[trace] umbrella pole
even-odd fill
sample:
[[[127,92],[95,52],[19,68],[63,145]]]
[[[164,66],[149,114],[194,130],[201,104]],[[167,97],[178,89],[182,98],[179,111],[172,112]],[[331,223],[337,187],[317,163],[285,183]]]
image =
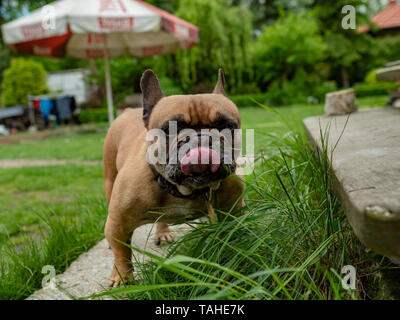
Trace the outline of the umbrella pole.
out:
[[[107,101],[108,113],[109,124],[111,125],[114,120],[113,102],[112,95],[111,77],[109,61],[108,53],[106,49],[105,50],[104,58],[105,74],[106,94]]]

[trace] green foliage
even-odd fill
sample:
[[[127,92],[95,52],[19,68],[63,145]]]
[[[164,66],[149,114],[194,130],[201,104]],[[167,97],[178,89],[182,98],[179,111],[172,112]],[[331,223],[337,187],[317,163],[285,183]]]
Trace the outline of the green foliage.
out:
[[[145,0],[145,2],[147,2],[157,7],[167,11],[171,12],[175,11],[178,5],[178,1],[180,0]]]
[[[310,15],[298,14],[289,13],[286,17],[282,17],[272,26],[266,27],[255,43],[252,49],[252,58],[263,83],[274,79],[291,80],[299,69],[315,70],[315,66],[324,56],[324,46],[322,37],[318,35],[318,30],[317,25]]]
[[[228,97],[235,103],[237,107],[243,107],[254,106],[254,101],[256,101],[260,103],[266,103],[268,100],[268,94],[264,93],[259,93],[255,94],[247,94],[233,95]]]
[[[252,37],[252,28],[250,12],[240,7],[230,6],[227,0],[180,0],[176,15],[196,25],[200,28],[200,43],[188,50],[182,52],[178,52],[176,56],[177,71],[183,88],[188,89],[193,89],[194,84],[204,83],[205,89],[210,89],[217,76],[217,72],[218,68],[222,67],[227,75],[227,82],[229,91],[234,92],[250,76],[249,71],[250,65],[248,51],[250,41]]]
[[[380,49],[377,44],[377,40],[367,33],[360,34],[352,29],[343,29],[341,22],[344,15],[340,13],[344,5],[350,5],[356,8],[357,26],[362,25],[369,24],[367,13],[369,8],[368,2],[361,0],[332,0],[328,2],[325,0],[314,0],[314,13],[319,23],[320,29],[327,47],[327,52],[326,60],[330,66],[330,73],[328,77],[337,81],[341,86],[346,87],[354,82],[361,81],[367,72],[372,68],[377,66],[375,60],[379,53]]]
[[[390,82],[379,82],[374,84],[370,84],[366,83],[358,84],[353,87],[357,97],[365,97],[370,96],[387,95],[389,91],[394,91],[398,89],[398,85],[396,83]]]
[[[365,83],[370,84],[374,84],[378,82],[376,78],[376,69],[372,69],[372,70],[368,72],[364,80]]]
[[[9,51],[8,47],[0,42],[0,83],[2,83],[4,70],[8,68],[10,64],[11,56],[10,49]]]
[[[279,18],[281,11],[289,12],[287,11],[299,12],[306,9],[310,8],[312,5],[314,0],[302,0],[298,1],[288,0],[268,0],[258,1],[236,0],[232,0],[232,4],[238,5],[242,4],[247,5],[252,12],[254,16],[254,26],[257,28],[261,28],[267,25],[273,24],[277,18]]]
[[[118,103],[123,102],[126,95],[134,93],[140,93],[140,81],[142,73],[149,68],[153,69],[159,77],[165,76],[164,59],[161,57],[152,57],[139,59],[127,57],[110,60],[110,68],[113,93],[116,97]],[[97,84],[105,86],[105,75],[104,60],[100,59],[96,61],[96,72],[93,76]]]
[[[159,78],[160,86],[163,92],[166,96],[173,95],[177,95],[182,94],[184,93],[182,89],[174,84],[174,83],[171,78],[164,76],[160,77]]]
[[[44,68],[47,72],[52,72],[81,68],[88,68],[88,59],[76,59],[68,57],[61,58],[47,57],[32,57],[31,59],[38,62],[42,64]]]
[[[21,58],[17,58],[12,60],[9,68],[4,71],[2,87],[2,102],[3,106],[9,106],[28,103],[27,96],[30,95],[38,95],[45,94],[48,90],[46,82],[46,71],[40,63],[27,59]]]
[[[82,110],[79,115],[79,118],[82,123],[96,123],[107,122],[108,120],[108,113],[107,109],[103,108],[99,109],[90,109]]]
[[[257,78],[261,86],[265,89],[269,84],[268,91],[270,94],[272,103],[290,103],[294,101],[300,101],[305,99],[306,95],[310,93],[310,83],[315,80],[308,76],[309,74],[315,72],[319,63],[324,57],[325,46],[322,38],[318,33],[317,23],[310,15],[289,13],[287,16],[282,17],[273,25],[265,28],[262,33],[254,44],[252,50],[252,59],[254,66],[257,71]]]
[[[312,96],[316,98],[318,101],[323,102],[325,98],[325,95],[330,92],[338,90],[337,89],[337,87],[336,82],[332,81],[325,81],[323,82],[314,88]]]

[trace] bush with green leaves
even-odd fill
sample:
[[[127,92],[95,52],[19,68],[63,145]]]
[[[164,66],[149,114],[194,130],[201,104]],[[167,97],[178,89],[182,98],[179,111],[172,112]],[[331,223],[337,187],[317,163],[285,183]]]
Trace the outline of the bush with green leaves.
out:
[[[257,70],[257,78],[262,89],[267,89],[271,90],[271,103],[277,103],[279,104],[302,100],[312,93],[312,86],[320,80],[316,75],[319,63],[324,59],[325,46],[322,37],[320,36],[317,24],[311,15],[289,13],[287,16],[281,16],[274,25],[265,28],[252,47],[252,60],[255,70]]]
[[[3,106],[9,106],[29,103],[28,102],[27,95],[40,95],[48,92],[46,81],[46,71],[40,63],[24,58],[16,58],[11,61],[10,67],[4,71],[2,87],[2,102]]]
[[[398,85],[396,83],[390,82],[383,82],[379,83],[379,82],[374,84],[362,83],[358,84],[353,87],[357,97],[366,97],[373,96],[386,95],[391,91],[395,91],[398,89]]]
[[[203,84],[202,89],[205,91],[209,89],[216,80],[218,68],[222,67],[226,74],[227,88],[230,92],[235,93],[237,88],[241,88],[251,75],[249,54],[248,52],[249,44],[252,38],[252,21],[250,12],[241,7],[230,5],[228,0],[180,0],[176,15],[196,25],[200,28],[200,40],[198,44],[190,49],[185,51],[178,52],[176,58],[177,71],[183,88],[187,90],[196,91],[193,87],[198,84]]]

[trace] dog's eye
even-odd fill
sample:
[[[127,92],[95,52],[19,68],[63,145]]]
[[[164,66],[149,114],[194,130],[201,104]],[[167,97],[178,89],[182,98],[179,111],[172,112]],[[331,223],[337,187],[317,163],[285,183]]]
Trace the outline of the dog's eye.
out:
[[[233,130],[238,128],[238,124],[233,120],[225,117],[221,117],[221,118],[214,122],[213,125],[214,128],[220,131],[225,130],[223,129]]]
[[[166,122],[161,128],[162,131],[168,136],[175,136],[180,133],[180,131],[186,128],[187,128],[187,124],[183,122],[179,121],[168,121],[170,122]]]

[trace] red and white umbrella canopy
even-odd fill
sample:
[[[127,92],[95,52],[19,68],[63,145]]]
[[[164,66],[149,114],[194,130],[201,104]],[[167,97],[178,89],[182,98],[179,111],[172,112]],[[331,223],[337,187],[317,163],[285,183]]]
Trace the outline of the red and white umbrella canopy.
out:
[[[23,54],[54,57],[62,57],[67,54],[77,58],[101,58],[106,55],[111,58],[129,55],[137,57],[149,56],[174,52],[178,48],[185,49],[197,43],[199,36],[199,28],[193,25],[145,2],[138,0],[59,0],[28,15],[2,25],[2,29],[4,41],[12,48]]]
[[[110,124],[114,120],[109,58],[114,58],[130,55],[136,57],[150,56],[175,52],[177,48],[186,49],[197,43],[199,39],[199,28],[141,0],[58,0],[25,16],[1,26],[4,42],[21,54],[54,57],[63,57],[67,54],[72,57],[79,58],[104,58],[108,112]]]

